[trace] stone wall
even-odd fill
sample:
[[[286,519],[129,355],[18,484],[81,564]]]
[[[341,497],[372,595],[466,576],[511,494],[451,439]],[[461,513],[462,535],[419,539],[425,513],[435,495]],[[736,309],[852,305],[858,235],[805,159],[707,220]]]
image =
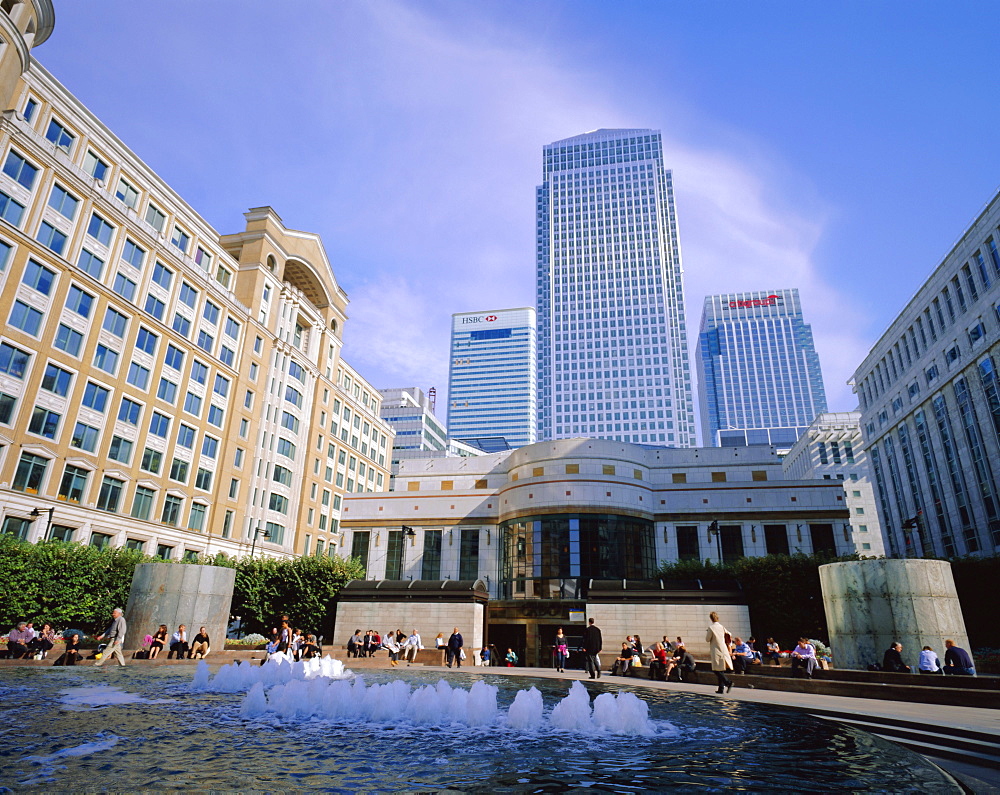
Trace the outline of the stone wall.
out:
[[[921,648],[929,644],[944,664],[944,639],[952,638],[959,647],[969,650],[969,643],[950,565],[947,561],[908,559],[876,559],[826,564],[819,568],[820,579],[834,664],[837,668],[864,669],[872,662],[881,663],[884,653],[895,640],[903,645],[902,660],[916,670]]]
[[[709,647],[705,640],[706,631],[710,623],[709,612],[718,612],[721,622],[734,637],[739,636],[745,640],[749,637],[750,625],[748,608],[744,605],[679,605],[648,603],[614,603],[606,604],[589,602],[587,606],[587,618],[593,618],[602,632],[604,663],[614,658],[606,656],[618,651],[627,635],[639,634],[646,649],[667,634],[672,642],[678,635],[682,637],[688,650],[698,659],[708,659]]]
[[[183,623],[187,626],[189,644],[201,626],[206,626],[213,650],[223,650],[228,626],[235,579],[235,569],[223,567],[191,564],[159,563],[147,563],[136,566],[125,614],[128,629],[125,642],[125,649],[141,648],[145,635],[154,633],[160,624],[166,624],[171,634]]]
[[[324,643],[336,650],[346,645],[354,630],[360,629],[362,633],[374,628],[381,635],[390,630],[401,629],[408,635],[416,627],[426,648],[434,648],[434,637],[441,632],[446,640],[457,626],[463,636],[464,646],[469,657],[482,646],[485,619],[484,604],[471,602],[449,602],[443,601],[425,602],[407,600],[396,602],[387,601],[371,602],[341,601],[338,605],[334,636]]]

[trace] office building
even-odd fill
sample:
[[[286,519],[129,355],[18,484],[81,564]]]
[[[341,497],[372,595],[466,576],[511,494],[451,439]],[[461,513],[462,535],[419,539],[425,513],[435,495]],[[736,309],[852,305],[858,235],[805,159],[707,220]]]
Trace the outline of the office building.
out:
[[[692,447],[696,440],[685,315],[682,268],[671,172],[664,167],[660,132],[642,129],[601,129],[544,146],[543,183],[537,189],[537,267],[539,440],[591,437],[665,446]]]
[[[774,445],[785,449],[790,448],[818,414],[826,411],[827,406],[821,370],[810,327],[804,320],[797,288],[713,295],[705,299],[696,354],[699,380],[699,398],[703,444],[710,446]]]
[[[353,494],[345,498],[342,526],[348,548],[365,562],[370,580],[483,581],[489,593],[488,621],[490,642],[529,649],[531,664],[544,664],[545,636],[575,613],[593,615],[594,589],[629,588],[645,595],[618,594],[614,621],[611,608],[601,611],[603,631],[656,637],[667,623],[676,634],[700,632],[703,638],[707,597],[690,608],[677,606],[652,583],[661,562],[681,560],[735,560],[739,557],[821,551],[842,555],[855,549],[844,529],[849,520],[840,480],[789,480],[773,447],[670,449],[593,439],[576,439],[537,443],[515,450],[469,458],[402,461],[392,494]],[[416,592],[429,587],[426,583],[411,583]]]
[[[511,448],[533,443],[536,437],[536,314],[532,307],[453,314],[452,321],[448,405],[448,434],[455,439],[503,437]]]
[[[894,556],[994,555],[1000,550],[1000,377],[1000,195],[995,194],[875,344],[852,378],[860,401],[862,430],[871,460],[879,501],[878,506],[889,553]]]
[[[855,552],[863,556],[878,557],[886,553],[876,505],[875,491],[870,473],[870,463],[865,450],[860,427],[860,412],[831,412],[819,414],[782,459],[782,467],[786,478],[798,481],[815,479],[838,480],[843,486],[849,519],[838,527],[843,536],[838,547],[842,552],[848,544],[853,543]]]
[[[426,393],[418,387],[409,387],[378,390],[382,398],[380,416],[394,428],[393,452],[411,450],[442,451],[447,449],[448,441],[444,425],[434,414],[434,409]]]
[[[27,540],[58,539],[102,546],[124,546],[171,559],[207,554],[244,555],[253,548],[268,555],[325,554],[338,548],[341,502],[345,492],[387,489],[392,429],[379,418],[380,395],[340,356],[347,303],[318,235],[288,229],[269,206],[249,210],[244,231],[221,235],[27,53],[46,38],[54,25],[50,1],[4,3],[0,9],[0,88],[4,89],[0,139],[0,315],[5,323],[0,340],[0,529]]]

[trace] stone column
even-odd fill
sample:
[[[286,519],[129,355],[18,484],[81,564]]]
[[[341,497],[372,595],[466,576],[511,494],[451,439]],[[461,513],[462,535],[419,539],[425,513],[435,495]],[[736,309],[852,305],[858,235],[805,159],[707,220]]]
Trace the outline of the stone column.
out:
[[[125,614],[128,628],[125,649],[141,648],[145,635],[153,634],[160,624],[166,624],[171,634],[183,623],[187,626],[189,644],[201,626],[206,626],[213,651],[220,652],[224,649],[235,579],[235,570],[227,567],[153,562],[138,565],[135,570]]]
[[[876,559],[827,564],[819,567],[819,572],[834,666],[849,669],[866,669],[873,661],[881,664],[884,653],[893,641],[903,644],[902,659],[916,672],[921,648],[930,645],[944,664],[945,638],[953,639],[958,646],[969,650],[968,638],[950,564],[946,561],[911,559]]]

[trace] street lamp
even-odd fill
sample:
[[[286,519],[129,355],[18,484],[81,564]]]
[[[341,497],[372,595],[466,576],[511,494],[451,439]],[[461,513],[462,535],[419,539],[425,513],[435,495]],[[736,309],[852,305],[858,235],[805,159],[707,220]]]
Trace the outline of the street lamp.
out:
[[[721,566],[723,562],[721,543],[721,532],[717,520],[713,520],[709,526],[708,531],[709,536],[715,535],[717,545],[719,564]]]
[[[258,535],[262,535],[265,539],[269,539],[271,536],[269,529],[262,529],[259,523],[258,523],[254,531],[251,549],[251,559],[253,556]]]
[[[43,538],[44,540],[48,540],[51,527],[54,508],[50,508],[40,509],[36,507],[32,509],[29,515],[34,519],[37,519],[43,512],[48,514],[45,532]]]

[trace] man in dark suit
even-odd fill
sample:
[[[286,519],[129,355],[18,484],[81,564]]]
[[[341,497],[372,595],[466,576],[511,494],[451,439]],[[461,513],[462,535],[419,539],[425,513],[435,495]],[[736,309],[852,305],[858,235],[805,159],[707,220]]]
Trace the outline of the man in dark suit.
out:
[[[590,617],[588,625],[584,631],[583,636],[583,648],[585,655],[585,667],[591,679],[600,678],[600,664],[598,656],[602,649],[602,636],[601,631],[595,624],[595,619]]]
[[[448,641],[446,651],[447,663],[447,667],[451,668],[453,659],[457,667],[461,667],[461,655],[464,642],[462,636],[456,626]]]

